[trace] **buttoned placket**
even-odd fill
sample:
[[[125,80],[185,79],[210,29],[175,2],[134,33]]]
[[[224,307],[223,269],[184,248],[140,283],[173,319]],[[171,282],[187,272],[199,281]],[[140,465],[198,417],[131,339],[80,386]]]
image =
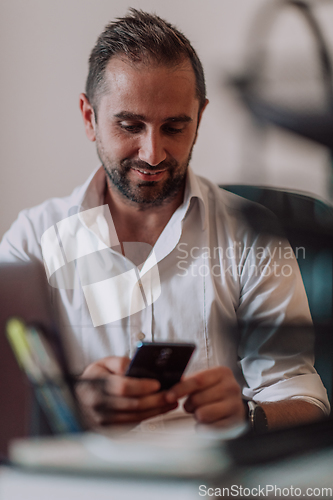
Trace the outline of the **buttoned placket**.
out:
[[[128,316],[127,321],[127,330],[129,350],[129,356],[133,357],[138,341],[155,341],[155,329],[154,300],[150,297],[150,301],[146,302],[146,307],[140,311]],[[156,256],[156,262],[157,264],[174,250],[180,239],[182,232],[183,223],[190,208],[191,197],[185,196],[185,202],[178,208],[169,221],[155,245],[154,249]],[[92,232],[105,243],[111,244],[107,240],[105,229],[108,225],[106,219],[100,218],[98,226],[98,230],[96,235],[96,226],[86,225],[87,229]],[[138,267],[130,260],[126,256],[122,255],[111,248],[108,250],[113,253],[122,260],[125,268],[134,268],[138,277],[143,277]],[[205,356],[209,357],[209,349],[207,327],[207,318],[205,318],[205,304],[203,304],[204,328],[203,336],[205,337],[205,342],[207,351]],[[146,293],[139,278],[138,284],[143,296],[147,300]],[[100,226],[104,226],[104,237]],[[145,263],[141,269],[144,270]],[[204,288],[206,283],[203,283]]]
[[[101,242],[109,247],[108,251],[114,254],[118,261],[122,261],[122,268],[126,270],[134,269],[138,279],[137,283],[140,289],[146,307],[140,311],[128,316],[127,323],[127,332],[129,336],[129,351],[130,358],[134,354],[138,342],[143,340],[148,341],[154,341],[153,324],[154,320],[153,313],[153,299],[146,296],[147,292],[151,286],[144,289],[141,278],[143,277],[142,272],[128,257],[119,253],[111,247],[112,239],[115,246],[120,246],[113,224],[111,222],[111,239],[109,236],[110,222],[108,223],[105,218],[100,215],[98,221],[89,220],[84,216],[82,211],[80,221],[86,229],[94,234]],[[150,299],[151,304],[147,306],[147,299]],[[129,310],[131,311],[132,301],[129,305]],[[147,281],[147,273],[143,273],[146,274],[145,280]],[[144,269],[146,262],[141,268]],[[148,270],[148,280],[149,278],[149,268]],[[131,298],[133,301],[133,293]]]

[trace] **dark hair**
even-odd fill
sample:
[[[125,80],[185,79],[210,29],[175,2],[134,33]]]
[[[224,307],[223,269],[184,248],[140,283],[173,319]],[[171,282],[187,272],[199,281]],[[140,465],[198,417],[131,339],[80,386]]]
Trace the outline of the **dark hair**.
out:
[[[105,92],[105,81],[104,77],[107,64],[114,55],[123,55],[133,62],[153,62],[170,66],[181,63],[185,59],[189,59],[194,70],[196,82],[196,94],[199,100],[199,113],[206,100],[206,90],[203,67],[195,51],[188,40],[179,30],[156,15],[131,8],[128,15],[108,24],[103,32],[99,37],[91,53],[89,60],[89,71],[86,83],[86,94],[96,113],[98,96]]]

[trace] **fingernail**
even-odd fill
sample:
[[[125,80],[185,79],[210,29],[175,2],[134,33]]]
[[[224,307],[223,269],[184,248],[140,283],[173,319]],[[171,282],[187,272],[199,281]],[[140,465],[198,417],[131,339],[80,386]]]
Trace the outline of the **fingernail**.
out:
[[[169,403],[173,403],[177,401],[177,397],[176,397],[175,393],[171,392],[167,392],[169,393],[166,393],[165,397],[166,399]]]

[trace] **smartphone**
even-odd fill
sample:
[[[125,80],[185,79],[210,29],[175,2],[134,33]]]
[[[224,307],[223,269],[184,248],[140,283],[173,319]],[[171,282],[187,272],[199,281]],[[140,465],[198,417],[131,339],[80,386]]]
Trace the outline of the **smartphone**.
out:
[[[157,379],[161,385],[161,390],[167,390],[180,381],[182,375],[195,349],[195,344],[189,343],[170,343],[148,342],[140,342],[137,347],[137,350],[126,372],[126,376],[141,378],[150,378]]]

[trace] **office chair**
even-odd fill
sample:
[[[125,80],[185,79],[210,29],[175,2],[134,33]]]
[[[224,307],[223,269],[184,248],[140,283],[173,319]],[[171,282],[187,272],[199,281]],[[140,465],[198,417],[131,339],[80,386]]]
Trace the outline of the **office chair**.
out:
[[[242,197],[263,205],[276,215],[284,233],[294,250],[300,269],[308,299],[310,309],[315,326],[316,336],[316,368],[319,373],[328,392],[331,402],[333,402],[333,364],[332,360],[333,344],[332,324],[333,320],[333,208],[321,201],[309,196],[300,193],[290,192],[272,188],[246,185],[226,185],[221,187]],[[258,227],[258,211],[254,210],[252,214],[248,209],[243,213],[251,226]]]

